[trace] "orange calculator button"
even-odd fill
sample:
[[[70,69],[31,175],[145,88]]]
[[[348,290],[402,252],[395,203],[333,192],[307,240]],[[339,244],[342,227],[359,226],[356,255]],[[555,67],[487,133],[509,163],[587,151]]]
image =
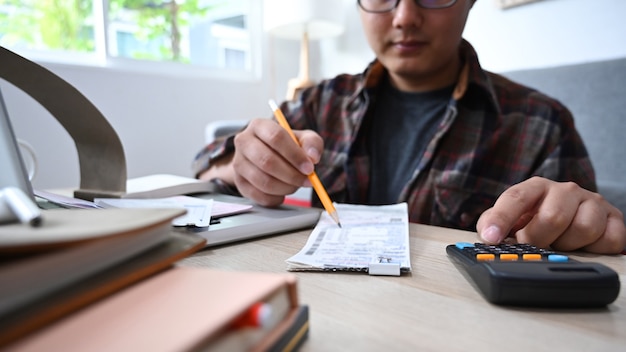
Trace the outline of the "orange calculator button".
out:
[[[479,261],[491,261],[495,260],[495,255],[493,254],[489,254],[481,253],[476,255],[476,259]]]
[[[542,258],[541,254],[523,254],[523,260],[528,261],[541,261],[542,259]]]
[[[519,257],[518,254],[504,253],[506,254],[500,254],[500,256],[499,257],[501,261],[514,261],[518,260]]]

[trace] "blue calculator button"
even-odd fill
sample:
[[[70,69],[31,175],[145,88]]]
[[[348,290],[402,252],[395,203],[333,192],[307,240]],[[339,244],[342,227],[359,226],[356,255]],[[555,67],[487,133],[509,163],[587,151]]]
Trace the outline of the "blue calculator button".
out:
[[[473,243],[463,242],[457,242],[455,245],[458,249],[471,248],[475,247]]]
[[[551,254],[549,255],[548,256],[548,261],[553,262],[567,262],[569,259],[569,257],[565,255],[555,254]]]

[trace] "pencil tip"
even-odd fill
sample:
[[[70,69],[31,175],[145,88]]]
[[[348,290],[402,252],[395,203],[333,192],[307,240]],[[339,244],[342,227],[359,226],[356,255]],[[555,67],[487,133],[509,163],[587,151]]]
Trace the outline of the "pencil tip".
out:
[[[340,228],[342,228],[339,218],[339,217],[336,211],[331,212],[333,213],[329,213],[334,221],[339,227]]]
[[[333,211],[328,213],[333,220],[338,224],[336,225],[340,227],[338,228],[341,228],[341,222],[339,222],[339,215],[338,215],[336,210]]]

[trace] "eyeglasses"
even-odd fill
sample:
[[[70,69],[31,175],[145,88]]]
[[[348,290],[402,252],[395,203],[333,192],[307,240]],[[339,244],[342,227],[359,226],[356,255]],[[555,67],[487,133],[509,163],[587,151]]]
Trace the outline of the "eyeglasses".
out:
[[[390,12],[396,8],[399,4],[400,0],[358,0],[358,4],[360,8],[367,12],[372,13],[381,13]],[[427,9],[440,9],[450,7],[454,5],[458,0],[412,0],[420,7]]]

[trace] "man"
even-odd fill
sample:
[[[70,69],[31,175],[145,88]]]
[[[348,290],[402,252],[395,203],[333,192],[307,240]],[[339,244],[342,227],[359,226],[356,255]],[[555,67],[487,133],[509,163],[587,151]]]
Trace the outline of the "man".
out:
[[[215,180],[235,187],[244,196],[266,206],[276,206],[299,187],[309,185],[306,176],[315,169],[335,202],[367,204],[409,203],[410,221],[477,231],[485,243],[498,243],[508,236],[515,236],[518,241],[567,251],[581,249],[598,253],[619,253],[626,245],[626,231],[623,215],[596,193],[595,176],[582,141],[574,128],[570,112],[555,100],[481,69],[473,48],[461,36],[474,0],[359,0],[358,4],[363,28],[377,59],[361,75],[341,75],[304,91],[296,101],[285,103],[281,106],[302,147],[298,147],[284,130],[272,120],[256,119],[234,137],[208,146],[198,155],[194,166],[199,178]]]

